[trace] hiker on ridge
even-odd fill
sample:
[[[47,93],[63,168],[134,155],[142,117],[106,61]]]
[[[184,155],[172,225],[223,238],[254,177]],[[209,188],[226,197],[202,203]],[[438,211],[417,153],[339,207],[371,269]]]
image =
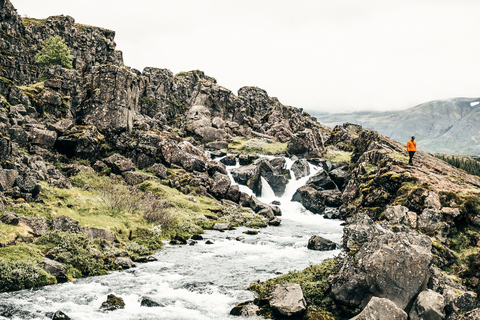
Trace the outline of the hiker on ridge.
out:
[[[417,145],[415,141],[415,137],[413,136],[410,138],[412,139],[407,142],[407,150],[409,154],[409,164],[412,165],[413,165],[412,158],[413,160],[414,153],[415,155]]]

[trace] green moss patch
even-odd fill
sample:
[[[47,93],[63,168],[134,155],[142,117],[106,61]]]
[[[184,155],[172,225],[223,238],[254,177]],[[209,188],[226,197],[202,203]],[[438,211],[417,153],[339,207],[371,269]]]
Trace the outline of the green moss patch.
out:
[[[267,140],[254,138],[255,139],[237,138],[233,138],[231,143],[229,143],[228,152],[233,153],[245,153],[254,154],[277,155],[283,155],[287,153],[287,147],[288,143],[274,142],[267,142]]]

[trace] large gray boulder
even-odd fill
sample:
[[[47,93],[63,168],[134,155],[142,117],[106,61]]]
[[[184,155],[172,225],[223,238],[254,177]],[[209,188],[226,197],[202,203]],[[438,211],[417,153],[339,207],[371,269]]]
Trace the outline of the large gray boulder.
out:
[[[298,189],[292,197],[291,201],[299,202],[307,209],[314,213],[323,214],[325,211],[325,204],[323,198],[319,196],[319,192],[315,189],[311,187],[307,186],[303,186]]]
[[[7,211],[5,211],[0,218],[0,221],[5,224],[14,225],[18,225],[19,221],[18,217],[15,213]]]
[[[333,180],[332,180],[327,172],[322,170],[323,171],[320,171],[310,178],[308,180],[306,185],[315,189],[319,191],[324,190],[331,190],[336,188],[336,186]]]
[[[333,250],[337,249],[337,244],[334,242],[330,240],[323,238],[319,236],[312,236],[309,240],[307,246],[307,248],[311,250],[326,251]]]
[[[444,305],[445,307],[444,297],[440,294],[432,290],[428,289],[420,293],[415,301],[411,310],[409,314],[411,320],[441,320],[445,318]]]
[[[6,191],[10,189],[14,186],[16,179],[18,175],[18,171],[16,170],[4,169],[0,168],[0,191]]]
[[[289,317],[301,315],[306,309],[306,302],[304,298],[302,290],[299,284],[289,283],[284,284],[277,284],[274,288],[269,298],[269,303],[274,312],[281,316],[285,317]]]
[[[261,194],[261,184],[260,173],[257,165],[253,164],[248,164],[250,165],[243,166],[239,168],[232,170],[231,174],[235,182],[239,184],[248,186],[253,192],[257,195]]]
[[[81,232],[81,226],[79,222],[67,216],[62,215],[62,216],[57,217],[53,220],[52,225],[52,230],[58,230],[66,232]]]
[[[425,233],[432,233],[438,230],[442,224],[442,220],[443,216],[441,212],[435,209],[424,209],[422,213],[418,216],[418,220],[417,225],[419,229],[420,230]]]
[[[66,271],[67,269],[65,265],[59,262],[43,257],[43,261],[42,265],[44,270],[48,273],[56,277],[57,281],[60,282],[68,282],[68,276],[66,275]]]
[[[346,305],[355,306],[365,303],[372,296],[386,298],[394,302],[399,308],[404,309],[411,303],[413,298],[424,289],[429,277],[429,269],[433,260],[431,250],[432,246],[431,239],[424,235],[402,232],[395,233],[387,230],[382,230],[373,225],[368,225],[368,219],[366,223],[357,230],[350,225],[350,231],[346,231],[344,235],[344,248],[348,248],[351,254],[346,255],[342,261],[342,265],[339,273],[330,279],[332,297],[337,301]],[[350,241],[348,237],[356,238]]]
[[[213,178],[213,185],[210,190],[211,194],[218,199],[224,198],[228,192],[231,184],[231,182],[228,176],[219,172],[215,172],[212,178]]]
[[[397,307],[395,303],[389,300],[384,298],[372,297],[372,298],[362,312],[350,320],[407,320],[408,316],[406,312],[401,309]]]

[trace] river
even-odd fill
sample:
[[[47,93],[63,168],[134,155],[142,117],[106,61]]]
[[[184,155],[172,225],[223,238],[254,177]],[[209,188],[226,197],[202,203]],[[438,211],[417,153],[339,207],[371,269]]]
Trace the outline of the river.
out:
[[[309,250],[305,247],[311,235],[318,235],[340,244],[343,231],[341,221],[324,219],[321,215],[312,214],[299,203],[292,203],[290,199],[297,188],[305,184],[308,177],[295,181],[293,173],[283,197],[276,198],[267,183],[263,180],[262,196],[258,199],[268,204],[275,200],[280,201],[282,212],[282,222],[280,226],[260,229],[258,235],[248,235],[243,233],[247,228],[239,228],[227,232],[207,231],[203,236],[205,241],[200,241],[195,245],[174,246],[167,244],[154,255],[159,261],[142,264],[137,264],[136,268],[114,272],[108,275],[78,279],[72,282],[28,290],[0,294],[0,314],[11,314],[8,318],[0,315],[0,319],[51,319],[51,313],[60,310],[75,320],[115,319],[120,320],[146,320],[155,319],[188,320],[239,319],[228,314],[236,304],[254,298],[254,294],[247,290],[249,283],[258,280],[265,280],[293,270],[300,270],[338,254],[339,250],[325,252]],[[125,299],[125,309],[108,312],[99,311],[99,307],[110,293]],[[162,303],[163,307],[144,307],[139,304],[145,296]],[[240,186],[242,191],[252,193],[246,186]],[[311,166],[312,175],[321,169]],[[213,244],[205,244],[206,239],[212,240]],[[286,166],[290,167],[293,162],[289,159]],[[226,167],[230,171],[235,167]]]

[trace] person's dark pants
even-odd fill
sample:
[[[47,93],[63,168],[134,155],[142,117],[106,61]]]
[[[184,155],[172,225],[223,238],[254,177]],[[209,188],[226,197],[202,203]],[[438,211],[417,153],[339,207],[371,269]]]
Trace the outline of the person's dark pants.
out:
[[[412,160],[415,153],[415,151],[409,151],[409,164],[413,164]]]

